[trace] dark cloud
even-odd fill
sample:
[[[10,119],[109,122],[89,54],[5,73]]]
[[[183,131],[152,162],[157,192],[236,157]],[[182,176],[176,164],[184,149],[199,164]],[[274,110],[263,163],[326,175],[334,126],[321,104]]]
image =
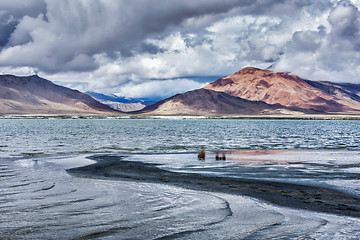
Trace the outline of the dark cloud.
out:
[[[325,27],[321,25],[321,26],[318,27],[318,31],[299,31],[294,33],[292,39],[288,42],[288,46],[287,47],[289,51],[298,52],[316,52],[321,46],[323,42],[323,41],[326,37],[326,32]]]
[[[137,0],[131,1],[99,1],[95,0],[81,1],[68,0],[60,1],[47,0],[47,13],[39,16],[42,11],[38,1],[33,1],[32,7],[39,8],[37,12],[30,9],[27,16],[21,19],[17,25],[13,24],[4,30],[3,46],[8,38],[7,47],[3,53],[3,59],[2,64],[8,64],[14,66],[19,65],[36,67],[43,71],[52,72],[71,70],[88,70],[97,68],[92,55],[103,53],[110,55],[115,51],[126,57],[142,51],[149,51],[156,54],[155,49],[143,43],[147,37],[161,34],[165,31],[171,31],[187,18],[200,16],[208,14],[215,14],[229,11],[235,6],[241,4],[242,1],[227,0],[222,2],[214,1],[141,1]],[[6,13],[11,12],[18,16],[25,13],[23,9],[15,9],[14,5],[8,4]],[[81,62],[77,59],[80,54]],[[80,64],[87,64],[87,66],[80,66]],[[30,50],[35,54],[29,54]]]
[[[0,12],[0,33],[1,31],[0,40],[0,49],[7,44],[8,40],[8,39],[13,31],[15,30],[15,26],[17,25],[17,21],[15,20],[13,16],[6,12]]]
[[[331,31],[330,36],[331,40],[330,42],[332,46],[345,51],[351,50],[360,51],[360,13],[358,9],[347,0],[342,0],[338,5],[330,14],[328,20],[331,25]]]
[[[141,44],[140,51],[141,52],[153,54],[156,54],[161,53],[165,51],[165,49],[160,48],[157,46],[151,43],[144,42]]]
[[[0,49],[6,45],[10,36],[14,31],[17,25],[21,20],[24,16],[35,17],[42,13],[44,14],[46,11],[46,5],[44,0],[29,0],[25,1],[19,0],[14,0],[10,1],[0,1]]]
[[[171,1],[164,0],[152,1],[135,0],[129,1],[106,1],[90,0],[84,1],[66,0],[60,1],[46,0],[46,11],[44,15],[44,2],[32,0],[27,3],[26,8],[16,8],[16,1],[13,3],[3,4],[6,14],[12,13],[19,22],[15,27],[14,23],[4,30],[4,36],[1,40],[4,46],[7,38],[7,47],[2,54],[0,64],[7,64],[13,66],[30,66],[49,73],[65,71],[82,71],[95,70],[98,66],[93,55],[105,53],[109,56],[114,56],[114,52],[118,52],[124,57],[129,57],[144,52],[155,54],[162,50],[143,42],[148,38],[162,38],[176,31],[198,31],[200,27],[203,28],[221,18],[242,14],[262,14],[287,13],[295,10],[304,5],[309,5],[311,1],[245,0],[226,0],[222,1],[212,0],[194,0]],[[19,20],[25,13],[27,16]],[[196,41],[188,42],[195,45]]]

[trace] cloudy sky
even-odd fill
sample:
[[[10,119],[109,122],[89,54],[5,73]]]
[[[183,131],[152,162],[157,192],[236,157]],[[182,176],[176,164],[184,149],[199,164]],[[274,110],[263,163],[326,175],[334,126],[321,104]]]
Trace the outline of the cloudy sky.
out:
[[[360,0],[180,0],[19,0],[0,0],[0,73],[22,75],[36,74],[59,84],[85,91],[89,90],[106,93],[113,93],[128,97],[165,97],[199,87],[220,77],[229,75],[247,66],[263,68],[273,65],[275,70],[291,72],[305,79],[360,83]]]

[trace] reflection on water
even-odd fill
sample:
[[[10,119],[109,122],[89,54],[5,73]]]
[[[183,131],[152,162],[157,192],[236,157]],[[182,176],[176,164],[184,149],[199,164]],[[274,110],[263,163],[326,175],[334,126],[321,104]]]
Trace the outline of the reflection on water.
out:
[[[359,173],[360,165],[360,151],[330,150],[310,150],[312,151],[296,150],[265,150],[260,150],[248,151],[225,151],[226,160],[217,161],[216,156],[222,156],[222,152],[206,152],[206,157],[204,161],[199,161],[194,154],[177,154],[175,160],[173,154],[152,154],[148,155],[134,154],[126,158],[127,160],[136,161],[148,162],[160,164],[160,168],[176,172],[188,172],[238,178],[267,180],[293,183],[334,188],[348,193],[360,197],[360,177]]]

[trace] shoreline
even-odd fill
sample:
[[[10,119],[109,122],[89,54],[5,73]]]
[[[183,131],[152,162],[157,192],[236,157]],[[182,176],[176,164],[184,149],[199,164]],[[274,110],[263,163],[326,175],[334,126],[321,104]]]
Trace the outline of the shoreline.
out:
[[[101,162],[94,158],[97,163],[81,167],[68,169],[67,173],[75,177],[104,179],[126,181],[136,181],[176,186],[182,188],[201,191],[225,193],[235,195],[244,195],[260,199],[278,205],[298,209],[312,210],[313,211],[360,218],[360,199],[345,193],[332,189],[289,183],[284,183],[272,181],[245,179],[204,175],[195,173],[182,173],[169,171],[158,168],[157,164],[123,160],[124,156],[116,159],[107,159],[103,157]]]
[[[15,161],[4,161],[0,171],[4,176],[2,180],[3,196],[7,201],[1,201],[0,206],[3,210],[0,219],[4,223],[0,227],[3,238],[8,239],[79,239],[100,238],[123,239],[135,238],[150,239],[236,239],[240,238],[253,239],[285,239],[302,238],[310,236],[316,239],[331,239],[341,231],[341,236],[352,236],[356,238],[359,234],[360,224],[360,218],[356,218],[301,210],[277,206],[252,197],[218,192],[211,192],[187,189],[180,186],[131,181],[117,181],[94,178],[76,178],[63,171],[67,168],[84,166],[95,162],[84,155],[65,158],[31,159]],[[107,163],[111,163],[111,158],[103,158]]]
[[[201,119],[209,120],[213,119],[218,120],[224,119],[225,120],[360,120],[360,115],[342,114],[315,114],[293,115],[138,115],[128,114],[124,114],[114,115],[90,114],[0,114],[0,120],[3,119],[185,119],[196,119],[203,120]]]

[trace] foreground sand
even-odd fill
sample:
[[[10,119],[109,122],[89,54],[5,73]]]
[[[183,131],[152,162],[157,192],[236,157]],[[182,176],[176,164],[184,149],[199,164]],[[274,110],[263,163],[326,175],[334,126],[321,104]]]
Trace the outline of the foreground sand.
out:
[[[68,173],[78,177],[136,181],[172,185],[194,190],[198,190],[250,196],[261,199],[279,205],[289,207],[336,214],[355,217],[360,217],[360,200],[358,197],[333,189],[290,183],[284,183],[275,181],[248,179],[235,179],[230,177],[206,175],[194,173],[189,173],[173,172],[158,168],[156,164],[133,161],[126,161],[121,157],[115,158],[112,156],[107,158],[106,156],[98,156],[101,161],[91,165],[67,170]]]
[[[210,156],[205,162],[190,158],[197,154],[133,154],[126,157],[108,154],[92,156],[79,155],[69,156],[56,156],[40,158],[10,159],[2,159],[0,166],[0,225],[1,239],[195,239],[199,240],[206,239],[333,239],[360,239],[360,218],[336,214],[324,213],[279,206],[258,199],[265,195],[268,199],[270,195],[276,203],[286,199],[285,193],[293,194],[290,189],[295,185],[278,184],[268,181],[247,181],[243,180],[231,182],[225,177],[204,177],[189,171],[185,174],[168,170],[172,167],[180,167],[187,165],[189,170],[214,170],[226,165],[231,169],[236,168],[231,161],[211,162]],[[272,151],[249,151],[234,160],[241,164],[252,158],[258,162],[245,171],[263,171],[261,164],[278,164],[274,162],[262,161],[258,157],[281,157]],[[311,195],[312,188],[296,185],[297,193],[303,191]],[[289,205],[295,207],[301,197],[290,197]],[[70,168],[79,168],[68,171],[82,177],[72,177],[64,171]],[[350,154],[356,158],[351,162],[357,163],[357,152]],[[242,196],[242,192],[259,198]],[[296,155],[295,151],[281,153]],[[317,203],[309,201],[309,206]],[[329,194],[332,198],[336,191]],[[328,195],[321,192],[323,198]],[[277,163],[284,163],[281,158]],[[98,159],[97,163],[90,159]],[[138,163],[140,158],[144,164]],[[154,164],[162,162],[162,166]],[[303,158],[306,153],[300,153]]]

